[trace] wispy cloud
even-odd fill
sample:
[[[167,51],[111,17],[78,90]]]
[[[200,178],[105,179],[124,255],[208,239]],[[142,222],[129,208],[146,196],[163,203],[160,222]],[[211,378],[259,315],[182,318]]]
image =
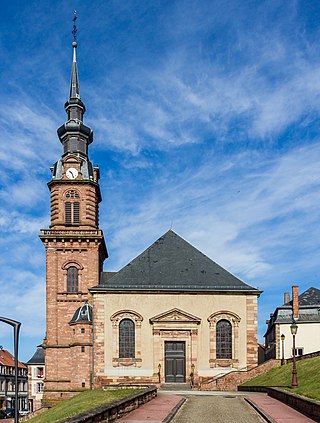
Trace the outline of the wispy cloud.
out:
[[[173,228],[212,258],[232,271],[253,282],[258,278],[264,285],[269,282],[264,274],[274,266],[275,254],[285,256],[287,248],[292,250],[292,243],[296,246],[297,265],[306,259],[302,251],[305,245],[305,234],[308,233],[307,242],[316,248],[318,237],[317,224],[320,176],[317,159],[320,153],[318,144],[306,147],[301,147],[277,158],[268,159],[262,155],[244,158],[235,156],[224,158],[218,166],[213,166],[213,157],[200,165],[197,171],[176,175],[175,185],[170,187],[165,183],[156,186],[156,195],[152,190],[131,207],[130,213],[122,215],[122,220],[108,214],[102,217],[112,222],[112,247],[116,252],[117,259],[114,264],[120,266],[133,257],[155,237],[168,229],[173,221]],[[309,257],[313,264],[318,259]],[[270,225],[275,228],[270,233]],[[118,205],[115,213],[120,211]]]
[[[118,4],[94,0],[95,8],[78,1],[77,7],[83,23],[79,30],[79,65],[82,96],[88,110],[84,120],[95,130],[95,141],[90,148],[90,155],[101,167],[101,184],[104,201],[101,206],[101,227],[105,229],[110,258],[106,268],[118,269],[171,227],[214,260],[253,285],[265,289],[261,302],[262,310],[270,312],[284,286],[295,276],[301,278],[301,289],[317,279],[319,258],[318,251],[319,157],[318,127],[320,83],[320,65],[318,50],[319,31],[313,20],[316,15],[298,1],[280,4],[276,0],[260,3],[212,1],[172,1],[159,5],[153,2]],[[67,99],[71,58],[70,22],[66,19],[68,6],[59,0],[49,11],[33,7],[32,1],[12,15],[8,5],[3,7],[0,57],[5,66],[0,77],[0,249],[1,286],[12,309],[2,303],[0,312],[23,320],[25,335],[22,350],[31,352],[27,341],[43,336],[44,310],[44,249],[37,237],[39,228],[49,226],[49,193],[45,184],[50,178],[49,166],[61,156],[61,146],[55,131],[64,121],[63,103]]]

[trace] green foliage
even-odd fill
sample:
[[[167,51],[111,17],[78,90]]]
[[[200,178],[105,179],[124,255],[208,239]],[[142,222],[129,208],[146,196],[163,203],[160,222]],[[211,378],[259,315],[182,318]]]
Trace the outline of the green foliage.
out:
[[[314,399],[320,400],[320,378],[315,376],[320,374],[320,357],[315,357],[313,358],[297,361],[297,365],[298,387],[293,390],[290,388],[292,377],[292,363],[289,363],[283,366],[275,368],[264,374],[250,380],[242,384],[242,386],[273,386],[284,387],[289,391]]]
[[[105,404],[125,397],[139,391],[139,389],[119,389],[115,390],[90,390],[80,393],[69,399],[61,402],[42,414],[29,420],[29,422],[36,423],[55,423],[76,415],[96,408]]]

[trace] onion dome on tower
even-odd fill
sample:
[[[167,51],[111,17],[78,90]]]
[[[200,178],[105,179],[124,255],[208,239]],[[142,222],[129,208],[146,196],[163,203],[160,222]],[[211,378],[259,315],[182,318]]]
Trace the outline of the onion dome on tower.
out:
[[[92,163],[88,159],[88,147],[93,141],[93,133],[92,129],[83,123],[83,117],[86,110],[85,106],[80,96],[80,86],[78,73],[77,58],[76,52],[77,48],[76,35],[77,30],[75,25],[76,19],[76,11],[74,17],[74,27],[73,32],[74,40],[72,44],[73,52],[73,56],[71,74],[69,99],[67,101],[64,106],[67,114],[67,121],[57,129],[58,136],[63,147],[62,158],[53,166],[52,171],[53,179],[61,179],[63,174],[63,159],[71,155],[75,156],[82,160],[82,167],[81,171],[83,178],[92,180],[94,179],[94,175]]]

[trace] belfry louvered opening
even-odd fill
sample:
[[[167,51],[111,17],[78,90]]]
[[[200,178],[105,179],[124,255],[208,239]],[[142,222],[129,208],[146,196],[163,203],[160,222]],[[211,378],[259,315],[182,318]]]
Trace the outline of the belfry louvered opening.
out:
[[[65,204],[65,224],[68,225],[79,224],[80,222],[80,202],[78,201],[66,201]],[[66,192],[66,198],[71,199],[76,198],[74,199],[79,199],[79,194],[73,190]]]

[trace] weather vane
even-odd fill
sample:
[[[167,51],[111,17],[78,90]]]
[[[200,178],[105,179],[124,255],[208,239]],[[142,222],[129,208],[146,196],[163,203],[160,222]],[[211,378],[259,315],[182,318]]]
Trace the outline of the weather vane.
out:
[[[76,43],[76,35],[77,31],[76,22],[77,18],[76,14],[76,10],[74,10],[74,14],[73,23],[74,21],[73,25],[73,29],[72,34],[74,39],[74,43]]]

